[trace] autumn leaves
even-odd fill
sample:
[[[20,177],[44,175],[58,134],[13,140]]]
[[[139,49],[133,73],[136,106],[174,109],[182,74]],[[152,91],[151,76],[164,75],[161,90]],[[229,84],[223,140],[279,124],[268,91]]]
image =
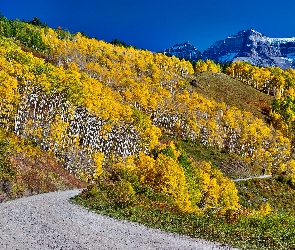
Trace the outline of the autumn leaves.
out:
[[[3,100],[0,106],[1,125],[24,138],[28,138],[38,144],[43,149],[51,152],[60,158],[66,168],[85,181],[95,180],[106,174],[111,174],[116,167],[124,181],[135,185],[127,176],[136,176],[141,184],[168,195],[174,199],[175,203],[182,211],[191,212],[214,208],[220,211],[239,208],[237,193],[234,185],[208,162],[192,163],[188,157],[184,160],[183,152],[172,144],[160,143],[159,139],[163,133],[169,133],[176,137],[201,141],[205,145],[226,149],[241,156],[259,166],[262,165],[274,173],[291,169],[295,166],[290,160],[291,148],[289,140],[260,120],[248,113],[204,97],[192,91],[192,87],[185,81],[183,77],[194,72],[192,65],[186,61],[156,53],[130,48],[118,47],[105,42],[87,38],[78,33],[74,35],[48,28],[32,27],[42,39],[42,44],[47,48],[42,52],[51,64],[24,51],[8,38],[0,37],[0,96]],[[197,63],[195,67],[197,71],[209,70],[215,72],[220,72],[220,67],[211,61]],[[233,76],[240,77],[240,73],[234,67]],[[154,150],[159,154],[153,155]]]

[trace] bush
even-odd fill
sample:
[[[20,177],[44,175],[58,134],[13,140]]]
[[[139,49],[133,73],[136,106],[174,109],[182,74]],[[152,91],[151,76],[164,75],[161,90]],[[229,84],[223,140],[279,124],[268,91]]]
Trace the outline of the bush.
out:
[[[91,184],[83,191],[81,195],[82,199],[86,200],[93,205],[90,206],[95,209],[101,209],[105,204],[109,204],[116,209],[120,208],[121,209],[130,206],[134,203],[135,199],[135,192],[133,188],[131,183],[125,180],[121,180],[114,182],[106,182],[106,180],[101,180],[96,184]]]
[[[115,208],[124,208],[130,206],[134,203],[135,199],[135,193],[133,188],[130,182],[123,180],[121,180],[111,187],[108,191],[108,195],[112,204],[114,204]]]

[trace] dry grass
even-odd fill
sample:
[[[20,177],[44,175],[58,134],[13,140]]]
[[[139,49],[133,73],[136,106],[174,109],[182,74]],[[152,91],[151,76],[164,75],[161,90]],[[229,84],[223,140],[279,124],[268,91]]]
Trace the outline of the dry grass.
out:
[[[77,188],[84,188],[86,184],[77,179],[61,166],[63,165],[57,161],[54,157],[46,153],[42,153],[36,157],[27,156],[25,153],[20,153],[9,156],[9,162],[12,167],[16,169],[18,174],[21,179],[22,184],[33,193],[37,193],[44,192],[61,190]]]
[[[85,188],[86,184],[78,179],[63,167],[61,163],[51,154],[37,150],[37,154],[33,156],[24,151],[20,152],[10,152],[7,158],[6,174],[2,172],[2,178],[0,178],[0,202],[12,199],[41,193],[78,188]]]
[[[194,76],[190,76],[188,80],[196,79],[197,83],[197,87],[192,87],[196,92],[201,94],[208,98],[211,98],[219,102],[224,102],[230,106],[234,106],[238,108],[252,113],[257,117],[268,121],[268,112],[271,104],[274,98],[259,91],[251,87],[246,85],[241,82],[230,77],[222,73],[202,72],[204,73],[198,73]]]

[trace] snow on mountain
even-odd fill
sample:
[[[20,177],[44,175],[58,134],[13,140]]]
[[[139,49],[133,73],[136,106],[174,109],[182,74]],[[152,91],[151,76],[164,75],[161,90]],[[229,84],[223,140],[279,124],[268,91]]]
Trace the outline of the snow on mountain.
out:
[[[270,38],[253,29],[245,30],[241,31],[234,35],[229,36],[223,40],[217,41],[202,53],[196,49],[197,48],[188,42],[183,44],[178,44],[171,47],[161,52],[172,55],[181,58],[189,59],[193,61],[200,59],[204,60],[209,59],[222,63],[237,61],[244,61],[259,66],[267,67],[268,66],[277,66],[285,69],[290,67],[295,68],[295,37],[289,38]]]

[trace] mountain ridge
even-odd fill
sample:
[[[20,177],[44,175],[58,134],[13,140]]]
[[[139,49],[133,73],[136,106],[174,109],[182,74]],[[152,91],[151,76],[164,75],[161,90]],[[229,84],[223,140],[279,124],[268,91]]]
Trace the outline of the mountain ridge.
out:
[[[188,41],[187,42],[180,44],[176,44],[173,46],[162,51],[163,54],[168,55],[173,55],[179,58],[183,58],[187,59],[192,60],[192,61],[197,60],[201,57],[202,53],[193,45]]]
[[[264,67],[273,66],[277,66],[283,69],[290,68],[295,68],[295,37],[289,38],[271,38],[251,28],[252,29],[239,31],[237,34],[228,36],[227,38],[217,41],[202,52],[190,43],[190,47],[182,46],[186,44],[178,44],[166,49],[161,52],[164,53],[168,53],[175,56],[194,61],[201,59],[204,60],[209,59],[219,63],[225,63],[239,61],[248,62],[254,65]],[[195,48],[194,52],[195,57],[191,56],[191,47]]]

